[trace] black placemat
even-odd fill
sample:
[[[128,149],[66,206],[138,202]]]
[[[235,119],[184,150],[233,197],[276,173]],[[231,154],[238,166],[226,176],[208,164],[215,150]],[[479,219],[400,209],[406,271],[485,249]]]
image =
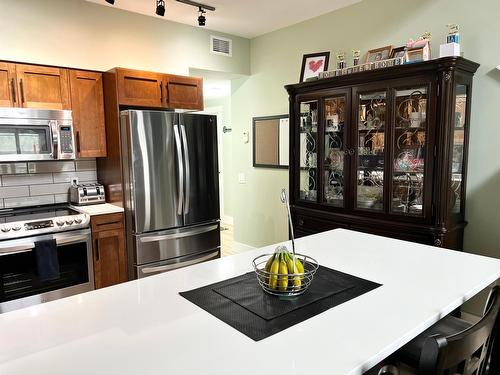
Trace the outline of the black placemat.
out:
[[[328,277],[333,289],[338,291],[323,298],[312,300],[307,304],[296,308],[269,320],[262,318],[262,310],[259,315],[217,292],[228,286],[248,282],[250,274],[253,278],[258,287],[258,281],[253,273],[248,273],[216,283],[188,291],[179,293],[180,295],[249,337],[256,341],[261,340],[283,330],[323,312],[333,307],[348,301],[381,286],[380,284],[321,266],[317,273],[321,272],[322,277]],[[274,297],[273,303],[279,304],[283,302],[279,297]],[[339,282],[347,287],[338,292]],[[317,280],[313,280],[310,288],[312,288]],[[302,296],[306,298],[307,290]],[[261,289],[262,294],[266,293]]]
[[[314,276],[313,282],[307,290],[302,295],[294,297],[279,297],[264,293],[260,285],[254,272],[250,272],[239,277],[233,282],[217,288],[211,288],[216,292],[229,299],[264,319],[271,320],[315,302],[321,299],[354,287],[354,284],[349,281],[348,275],[342,273],[325,267],[320,267]]]

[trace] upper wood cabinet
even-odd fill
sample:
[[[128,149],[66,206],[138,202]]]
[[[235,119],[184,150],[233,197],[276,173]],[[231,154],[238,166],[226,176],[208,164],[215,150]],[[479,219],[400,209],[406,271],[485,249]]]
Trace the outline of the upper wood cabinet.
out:
[[[202,78],[194,77],[189,77],[173,75],[167,75],[164,79],[166,82],[166,90],[167,94],[166,99],[166,103],[167,107],[171,108],[194,109],[203,110],[203,82]]]
[[[16,89],[15,70],[15,64],[0,62],[0,107],[12,107],[17,106],[18,101]]]
[[[85,71],[71,70],[69,72],[72,109],[73,115],[73,122],[76,145],[77,157],[106,157],[106,139],[104,109],[103,90],[103,81],[101,73]]]
[[[139,106],[150,107],[162,107],[164,102],[163,92],[162,75],[155,73],[119,68],[121,69],[117,69],[117,86],[119,101],[121,105]]]
[[[183,109],[190,109],[203,110],[203,78],[163,74],[129,69],[117,68],[112,71],[116,76],[116,86],[119,105],[156,108]]]
[[[62,68],[39,66],[32,65],[16,64],[15,67],[18,89],[18,94],[20,103],[19,107],[47,109],[71,109],[68,79],[68,70]]]

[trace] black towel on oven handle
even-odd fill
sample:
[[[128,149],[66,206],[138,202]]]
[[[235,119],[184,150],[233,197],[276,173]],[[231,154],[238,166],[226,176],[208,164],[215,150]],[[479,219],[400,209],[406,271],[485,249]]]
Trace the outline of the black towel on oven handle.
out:
[[[60,271],[59,264],[57,247],[57,243],[55,239],[46,240],[37,242],[35,242],[34,250],[37,266],[38,275],[41,282],[46,281],[57,279],[60,277]]]

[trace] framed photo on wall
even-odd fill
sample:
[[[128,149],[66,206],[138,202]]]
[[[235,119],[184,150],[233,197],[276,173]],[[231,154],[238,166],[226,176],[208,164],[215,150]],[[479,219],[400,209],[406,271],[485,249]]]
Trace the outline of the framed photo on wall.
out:
[[[392,46],[384,46],[386,47],[376,48],[378,49],[369,50],[367,54],[366,63],[368,63],[385,60],[390,58],[392,49]]]
[[[328,70],[330,52],[318,52],[320,53],[307,54],[303,56],[302,67],[301,69],[300,82],[305,82],[308,78],[317,77],[320,72],[323,72]]]

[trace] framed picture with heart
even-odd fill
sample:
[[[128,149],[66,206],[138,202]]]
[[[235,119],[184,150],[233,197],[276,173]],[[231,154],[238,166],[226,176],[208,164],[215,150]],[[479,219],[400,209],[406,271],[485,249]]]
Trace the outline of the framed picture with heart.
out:
[[[319,53],[307,54],[303,56],[302,67],[301,69],[300,82],[303,82],[313,77],[317,77],[320,72],[328,71],[328,67],[330,52],[321,52]]]

